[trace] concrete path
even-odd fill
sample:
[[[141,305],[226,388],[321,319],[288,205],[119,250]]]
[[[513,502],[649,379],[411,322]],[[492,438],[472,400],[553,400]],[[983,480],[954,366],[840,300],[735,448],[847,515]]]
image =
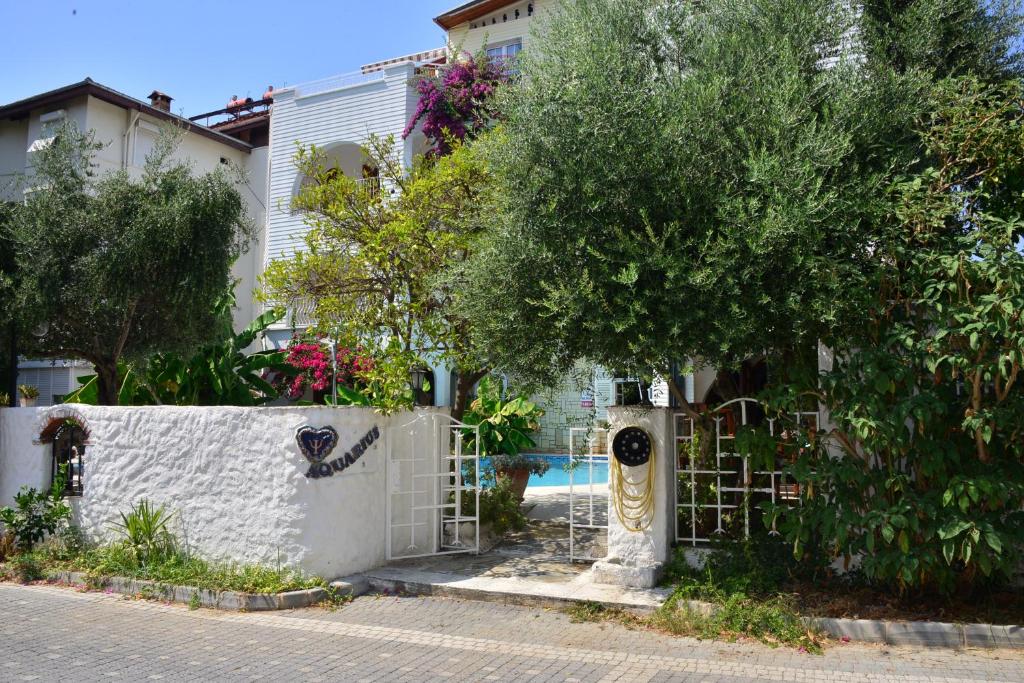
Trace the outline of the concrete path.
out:
[[[44,586],[28,587],[0,584],[0,681],[250,681],[628,681],[712,681],[730,683],[789,680],[808,681],[935,683],[1024,680],[1024,658],[1011,652],[896,649],[865,645],[838,645],[817,656],[750,643],[703,642],[644,631],[632,631],[613,624],[573,623],[563,613],[485,603],[433,598],[364,597],[334,612],[315,609],[269,614],[221,613]]]

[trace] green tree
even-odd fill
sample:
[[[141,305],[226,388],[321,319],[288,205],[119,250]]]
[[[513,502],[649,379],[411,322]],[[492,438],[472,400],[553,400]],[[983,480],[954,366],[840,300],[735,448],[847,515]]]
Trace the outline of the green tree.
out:
[[[458,304],[501,370],[547,384],[583,357],[644,376],[670,377],[673,361],[689,358],[726,370],[748,358],[772,355],[783,372],[814,369],[816,343],[855,336],[865,327],[880,267],[873,245],[885,235],[885,193],[896,174],[913,167],[921,148],[914,122],[928,107],[935,66],[911,61],[931,55],[920,45],[934,33],[885,34],[908,54],[899,70],[879,45],[878,31],[860,31],[867,19],[830,0],[651,2],[640,0],[570,1],[541,26],[536,49],[521,55],[522,84],[504,91],[502,132],[486,145],[496,184],[503,188],[490,212],[495,228],[466,269],[468,284]],[[972,64],[1005,63],[989,46],[1005,44],[997,36],[978,46]],[[881,27],[887,20],[877,12],[869,18]],[[937,0],[903,4],[941,6]]]
[[[254,230],[227,168],[196,176],[187,164],[171,160],[178,136],[168,133],[161,137],[138,179],[123,170],[96,177],[91,158],[100,147],[91,132],[81,132],[70,124],[59,129],[52,144],[37,153],[24,206],[17,210],[14,231],[17,242],[18,302],[27,323],[41,331],[30,352],[38,356],[82,358],[94,364],[98,378],[99,402],[110,406],[118,403],[118,361],[141,359],[156,351],[192,350],[217,332],[217,318],[213,304],[229,285],[231,264],[246,247]]]
[[[922,169],[899,180],[888,195],[892,239],[884,242],[878,258],[891,266],[880,272],[878,294],[862,338],[836,350],[835,366],[816,387],[807,388],[829,409],[834,426],[824,438],[812,439],[817,448],[801,450],[792,470],[804,493],[800,507],[775,510],[797,555],[818,546],[834,557],[861,558],[863,571],[873,580],[907,591],[970,591],[993,579],[1008,580],[1018,568],[1024,547],[1024,397],[1020,373],[1024,358],[1024,256],[1019,249],[1024,227],[1024,92],[1019,81],[993,86],[965,77],[940,84],[933,113],[921,121],[927,149]]]
[[[235,302],[234,292],[227,292],[217,304],[216,311],[223,322],[221,341],[205,345],[189,357],[174,352],[158,353],[141,362],[130,365],[121,364],[118,400],[119,405],[220,405],[249,406],[262,405],[277,398],[280,392],[262,376],[268,371],[280,376],[294,375],[295,369],[286,362],[287,351],[271,350],[246,353],[247,349],[273,324],[284,317],[283,311],[272,310],[263,313],[237,334],[231,328],[231,311]],[[81,386],[63,399],[68,403],[98,404],[99,399],[98,376],[80,377]]]
[[[0,309],[0,354],[2,366],[0,370],[0,393],[6,393],[9,397],[9,404],[12,408],[17,402],[17,342],[18,334],[16,296],[16,282],[17,274],[15,258],[16,246],[13,231],[14,214],[17,208],[13,203],[0,201],[0,299],[3,303]]]
[[[392,139],[371,138],[366,148],[364,164],[379,170],[379,183],[360,182],[326,167],[323,152],[315,147],[300,148],[295,161],[302,176],[311,180],[293,201],[293,209],[302,212],[310,228],[305,238],[305,248],[287,258],[271,262],[263,278],[264,299],[312,310],[316,332],[332,336],[344,346],[358,348],[376,360],[366,377],[376,405],[389,409],[411,405],[413,397],[409,376],[415,367],[429,361],[446,361],[460,371],[453,414],[462,415],[474,384],[487,373],[488,364],[480,346],[473,345],[467,322],[451,305],[456,282],[445,276],[450,267],[467,259],[481,230],[477,206],[489,180],[486,168],[469,147],[455,143],[450,154],[436,159],[417,158],[410,169],[403,168]]]

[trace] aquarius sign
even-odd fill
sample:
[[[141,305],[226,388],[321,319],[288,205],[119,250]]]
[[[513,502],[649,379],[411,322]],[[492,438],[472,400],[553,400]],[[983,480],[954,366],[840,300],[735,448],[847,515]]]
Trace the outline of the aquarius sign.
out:
[[[380,429],[376,425],[343,455],[329,462],[324,462],[339,442],[338,432],[332,427],[328,426],[317,429],[307,425],[299,428],[296,432],[296,440],[299,448],[310,464],[306,477],[314,479],[332,476],[355,464],[370,447],[381,435]]]
[[[312,466],[321,463],[332,452],[339,440],[338,432],[333,428],[329,426],[316,429],[308,425],[299,428],[296,433],[296,440],[300,450]]]

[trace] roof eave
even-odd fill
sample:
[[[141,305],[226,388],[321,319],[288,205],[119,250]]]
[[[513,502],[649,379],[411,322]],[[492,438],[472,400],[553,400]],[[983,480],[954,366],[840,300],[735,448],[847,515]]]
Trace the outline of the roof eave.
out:
[[[81,96],[92,96],[125,109],[136,110],[162,120],[185,126],[187,130],[242,151],[251,152],[252,146],[229,136],[192,122],[187,119],[151,106],[100,84],[89,78],[82,81],[15,102],[0,108],[0,119],[14,119],[24,116],[34,110]]]

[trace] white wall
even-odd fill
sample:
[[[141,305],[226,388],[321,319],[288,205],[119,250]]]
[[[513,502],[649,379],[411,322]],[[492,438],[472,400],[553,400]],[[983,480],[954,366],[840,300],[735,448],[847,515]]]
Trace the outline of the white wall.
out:
[[[103,407],[75,405],[49,409],[0,409],[0,505],[7,504],[21,484],[46,485],[50,476],[49,447],[32,444],[52,416],[74,410],[90,432],[84,459],[84,494],[73,501],[78,525],[94,540],[110,540],[116,536],[110,525],[132,504],[145,498],[176,512],[174,526],[182,542],[204,558],[295,566],[330,579],[382,565],[386,556],[386,480],[387,426],[409,420],[408,413],[387,418],[364,408]],[[296,445],[295,429],[306,424],[317,428],[332,425],[340,434],[340,442],[328,460],[343,455],[376,425],[382,435],[353,466],[331,477],[315,479],[305,477],[309,466]],[[397,441],[395,448],[414,448],[416,444]]]
[[[37,426],[38,416],[46,411],[35,408],[0,408],[0,507],[11,505],[15,495],[23,485],[39,489],[47,488],[50,483],[50,449],[46,446],[35,443],[40,434]]]
[[[268,260],[289,256],[303,246],[302,238],[308,230],[301,215],[291,213],[290,204],[296,185],[297,173],[293,161],[297,143],[324,147],[339,143],[364,144],[371,134],[382,136],[393,135],[406,161],[411,160],[411,140],[403,143],[401,135],[415,105],[409,84],[415,75],[412,63],[403,63],[386,69],[382,78],[305,96],[300,88],[276,92],[271,121],[271,149],[266,256]]]
[[[540,16],[558,6],[558,0],[525,0],[520,2],[511,2],[504,8],[471,22],[466,22],[455,27],[448,32],[449,47],[453,49],[457,48],[475,54],[485,45],[494,45],[521,38],[526,50],[530,41],[531,24]],[[528,15],[527,7],[531,4],[535,7],[532,17]],[[515,9],[519,9],[519,19],[515,18]]]

